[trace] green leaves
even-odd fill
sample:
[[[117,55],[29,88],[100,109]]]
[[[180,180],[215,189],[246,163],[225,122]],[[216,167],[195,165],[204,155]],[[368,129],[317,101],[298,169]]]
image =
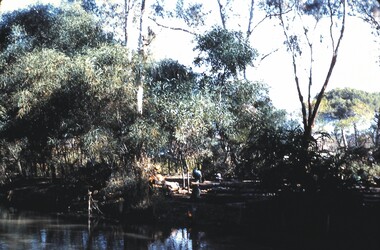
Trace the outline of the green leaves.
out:
[[[3,23],[0,29],[5,35],[10,24],[14,32],[8,35],[9,41],[3,49],[1,55],[0,95],[1,119],[0,133],[3,138],[12,141],[22,140],[26,142],[21,147],[29,152],[29,155],[19,155],[19,160],[31,161],[30,168],[34,167],[38,164],[44,164],[48,161],[67,164],[75,162],[74,158],[86,161],[87,159],[120,161],[121,157],[119,153],[124,141],[117,136],[128,134],[128,126],[133,122],[134,110],[135,82],[134,72],[135,64],[126,48],[108,43],[97,23],[91,16],[82,10],[69,8],[63,11],[49,7],[39,7],[38,11],[47,17],[43,21],[32,24],[25,22],[25,13],[34,13],[34,9],[20,13],[15,13],[5,20],[22,20],[14,23]],[[64,147],[68,141],[73,142],[75,147]]]
[[[338,121],[337,125],[340,127],[347,127],[355,123],[362,121],[368,120],[373,117],[377,104],[374,98],[375,96],[370,94],[363,91],[345,88],[346,89],[335,89],[326,93],[324,101],[324,104],[321,108],[321,113],[322,118],[328,121]]]
[[[70,63],[70,59],[63,54],[54,50],[42,49],[44,50],[31,52],[21,56],[14,64],[5,68],[6,74],[2,75],[3,89],[4,92],[9,94],[11,98],[19,110],[17,116],[21,117],[29,113],[29,111],[40,103],[47,100],[54,91],[61,86],[62,82],[67,80]]]
[[[239,80],[238,75],[250,65],[256,54],[240,33],[217,28],[198,38],[198,64],[212,68],[208,74],[201,75],[173,60],[165,60],[153,63],[149,68],[141,64],[138,56],[131,54],[126,48],[108,40],[96,20],[82,9],[42,7],[35,7],[43,14],[36,24],[28,24],[26,14],[37,10],[14,14],[7,19],[16,23],[4,23],[0,30],[6,37],[0,56],[0,134],[3,138],[16,144],[20,141],[18,153],[24,150],[29,154],[18,154],[18,160],[33,160],[30,168],[42,165],[48,162],[56,164],[84,164],[89,160],[112,162],[121,166],[127,166],[144,154],[150,157],[159,157],[164,152],[170,152],[174,158],[189,160],[215,159],[215,163],[233,172],[240,150],[247,141],[252,128],[264,128],[273,110],[265,84]],[[143,114],[136,113],[136,71],[144,76],[144,110]],[[179,6],[184,11],[180,17],[184,19],[193,13],[201,15],[201,5]],[[198,25],[192,21],[188,19],[188,25]]]
[[[51,37],[51,46],[70,54],[71,53],[76,53],[80,52],[80,50],[99,46],[102,43],[107,41],[106,33],[104,34],[100,25],[97,21],[95,21],[94,17],[87,13],[83,10],[79,8],[68,8],[64,9],[62,13],[58,15],[56,20],[53,24],[51,29],[49,33]]]
[[[248,65],[252,65],[252,63],[257,54],[255,50],[251,48],[249,43],[243,37],[241,32],[228,31],[220,27],[214,27],[213,29],[204,35],[196,37],[197,45],[194,49],[199,51],[199,55],[195,58],[194,63],[199,66],[204,65],[211,67],[211,72],[215,74],[220,73],[227,77],[232,76],[236,76],[240,71],[244,71]]]
[[[96,47],[100,44],[109,41],[106,34],[103,31],[100,24],[89,14],[80,8],[68,7],[62,9],[53,7],[50,5],[36,5],[29,9],[25,9],[4,15],[0,24],[0,33],[1,51],[10,53],[15,48],[22,48],[26,51],[30,51],[36,48],[53,48],[67,54],[79,53],[87,48]]]

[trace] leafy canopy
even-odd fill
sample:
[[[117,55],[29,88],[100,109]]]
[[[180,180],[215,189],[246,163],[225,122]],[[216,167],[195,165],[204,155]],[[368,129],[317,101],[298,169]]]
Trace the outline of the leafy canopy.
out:
[[[248,66],[252,64],[257,54],[256,50],[251,47],[248,41],[245,40],[241,32],[231,31],[218,27],[214,27],[212,30],[203,35],[198,36],[196,39],[197,45],[194,49],[199,51],[199,55],[195,58],[194,63],[198,66],[204,65],[210,67],[213,74],[222,73],[225,77],[236,76],[240,72],[245,70]]]

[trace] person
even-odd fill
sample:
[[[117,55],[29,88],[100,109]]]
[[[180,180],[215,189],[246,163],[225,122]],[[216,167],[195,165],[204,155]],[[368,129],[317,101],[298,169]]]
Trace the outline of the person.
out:
[[[221,172],[220,174],[219,172],[215,174],[215,179],[217,182],[221,182],[222,180]]]
[[[201,190],[199,186],[199,183],[195,183],[197,184],[193,184],[192,188],[191,199],[194,200],[198,200],[201,196]]]
[[[201,182],[202,180],[202,174],[201,170],[197,169],[199,168],[194,168],[193,173],[193,177],[195,180],[195,182]]]

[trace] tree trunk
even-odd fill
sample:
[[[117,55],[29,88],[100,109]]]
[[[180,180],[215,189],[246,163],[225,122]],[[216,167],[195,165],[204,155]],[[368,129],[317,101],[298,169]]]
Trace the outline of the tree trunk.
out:
[[[167,160],[168,168],[168,175],[172,174],[171,173],[171,160]]]
[[[354,132],[355,142],[355,146],[358,146],[359,144],[359,140],[358,142],[359,138],[358,131],[356,123],[353,124],[354,128]]]
[[[56,178],[56,169],[54,165],[52,164],[50,164],[51,177],[54,181]]]
[[[188,186],[188,190],[190,193],[190,180],[189,169],[187,169],[187,186],[188,184],[187,188]]]
[[[380,134],[380,107],[377,115],[377,124],[375,134],[375,146],[377,147],[379,146]]]
[[[130,0],[124,0],[124,46],[128,47],[127,46],[128,42],[128,20],[130,8]]]
[[[343,146],[346,150],[347,148],[347,141],[345,133],[343,128],[341,128],[342,138]]]
[[[186,186],[186,184],[184,172],[184,168],[180,168],[182,169],[182,179],[183,183],[182,181],[182,187],[185,188]]]
[[[143,107],[143,79],[144,75],[142,71],[143,71],[144,55],[144,47],[143,40],[144,42],[143,29],[143,20],[145,9],[145,0],[141,0],[141,5],[140,19],[139,34],[138,48],[139,60],[139,65],[137,74],[137,84],[138,88],[137,93],[137,112],[142,115]]]
[[[21,175],[25,175],[20,161],[18,160],[17,159],[17,164],[19,171],[19,172]]]

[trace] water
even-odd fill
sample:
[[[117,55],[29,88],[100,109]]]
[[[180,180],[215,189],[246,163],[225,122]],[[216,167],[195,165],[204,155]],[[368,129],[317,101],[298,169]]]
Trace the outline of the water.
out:
[[[304,231],[312,229],[304,226],[292,216],[288,214],[281,221],[286,227],[276,233],[276,228],[268,226],[269,220],[263,224],[253,225],[249,228],[240,228],[229,226],[210,226],[206,227],[196,226],[180,227],[165,225],[132,225],[111,221],[92,219],[90,225],[86,217],[80,217],[52,215],[44,215],[28,212],[10,212],[6,209],[0,207],[0,250],[21,250],[25,249],[32,250],[51,249],[56,250],[65,249],[128,249],[169,250],[173,249],[190,250],[204,249],[229,250],[237,249],[264,250],[282,250],[309,249],[313,250],[362,249],[379,249],[380,241],[378,237],[380,221],[377,217],[370,217],[374,226],[369,227],[367,223],[360,223],[368,217],[358,214],[352,214],[351,220],[341,220],[336,216],[330,218],[332,226],[327,235],[318,234],[316,229],[308,233]],[[316,223],[311,216],[306,222],[314,227]],[[343,230],[344,234],[337,234],[337,230]]]
[[[6,209],[0,208],[0,250],[15,249],[41,250],[42,249],[101,249],[150,249],[154,250],[165,249],[181,249],[185,250],[198,249],[254,249],[252,250],[270,249],[248,243],[250,242],[239,234],[229,233],[223,233],[217,230],[182,227],[183,228],[152,225],[122,225],[116,222],[106,222],[93,219],[89,225],[86,219],[70,218],[65,218],[55,215],[39,215],[34,213],[22,212],[11,213]]]

